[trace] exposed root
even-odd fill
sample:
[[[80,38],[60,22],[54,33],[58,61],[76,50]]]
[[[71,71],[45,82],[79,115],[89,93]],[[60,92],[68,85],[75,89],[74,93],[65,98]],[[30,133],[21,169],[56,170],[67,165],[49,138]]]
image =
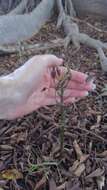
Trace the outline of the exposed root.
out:
[[[9,15],[22,14],[24,10],[24,8],[25,10],[28,2],[28,0],[23,0],[18,4],[19,5],[7,14]]]
[[[30,45],[26,44],[26,46],[24,43],[24,49],[21,50],[23,51],[23,50],[29,54],[32,52],[37,52],[50,49],[54,49],[55,48],[64,46],[64,39],[59,38],[57,39],[56,39],[46,43],[41,43]],[[19,46],[17,45],[13,46],[13,45],[11,46],[0,46],[0,55],[6,54],[10,54],[14,53],[12,54],[19,52]],[[21,47],[23,48],[23,46]]]
[[[30,39],[34,34],[38,33],[42,26],[48,21],[51,16],[53,7],[54,7],[54,0],[42,0],[32,12],[28,14],[20,15],[7,15],[0,17],[0,45],[16,43],[21,42],[25,40]]]
[[[59,12],[58,22],[57,26],[60,27],[62,25],[64,29],[66,35],[65,42],[65,47],[67,47],[71,41],[72,41],[72,42],[75,46],[76,48],[80,48],[80,44],[84,44],[88,46],[96,49],[98,53],[100,59],[102,70],[105,72],[107,72],[107,59],[105,55],[104,54],[103,50],[104,48],[107,49],[107,44],[102,42],[99,40],[94,39],[89,36],[89,35],[82,33],[79,32],[79,28],[77,24],[72,20],[74,19],[72,19],[75,15],[73,10],[71,10],[70,15],[65,12],[62,2],[62,0],[57,0],[57,5]],[[73,5],[72,6],[73,8]]]
[[[107,57],[106,57],[102,48],[98,48],[98,52],[100,59],[101,66],[103,71],[106,72],[107,72]]]
[[[25,9],[26,5],[28,2],[28,0],[22,0],[20,4],[12,11],[7,15],[9,16],[4,16],[0,18],[0,43],[1,45],[21,42],[32,37],[34,34],[38,33],[40,29],[50,17],[54,6],[55,0],[42,0],[39,4],[31,13],[23,15],[13,15],[16,14],[20,14],[18,13],[24,9]],[[75,20],[76,13],[73,6],[72,0],[65,1],[65,3],[63,6],[62,0],[56,0],[59,13],[57,24],[58,29],[62,24],[66,36],[64,40],[64,45],[67,49],[67,47],[71,41],[78,50],[80,48],[80,44],[84,44],[90,47],[95,49],[98,53],[100,59],[102,70],[107,73],[107,59],[104,53],[103,49],[107,49],[107,43],[104,43],[99,40],[97,40],[84,33],[81,33],[77,24]],[[47,44],[41,44],[32,46],[27,46],[26,50],[27,49],[35,49],[35,48],[40,50],[43,49],[47,49],[51,48],[51,47],[52,43],[54,44],[52,48],[57,46],[56,45],[57,44],[53,42],[50,44],[46,43]],[[1,53],[13,53],[17,51],[17,47],[10,47],[6,50],[5,48],[1,48]],[[18,28],[16,27],[19,26]]]

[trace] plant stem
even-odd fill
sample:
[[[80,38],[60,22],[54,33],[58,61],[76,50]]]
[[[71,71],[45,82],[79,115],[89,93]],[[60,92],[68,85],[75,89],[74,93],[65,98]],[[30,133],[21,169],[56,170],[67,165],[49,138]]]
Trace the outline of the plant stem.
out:
[[[70,75],[70,70],[68,67],[67,72],[63,77],[63,79],[59,82],[59,86],[58,88],[60,92],[59,91],[60,100],[60,104],[59,104],[61,116],[60,119],[60,155],[61,157],[64,149],[64,129],[66,124],[65,121],[66,120],[65,113],[66,112],[64,104],[64,92],[67,86],[70,79],[71,73]]]
[[[60,111],[61,115],[60,122],[60,154],[62,155],[64,147],[64,134],[65,120],[65,114],[64,105],[63,96],[64,92],[64,88],[62,86],[61,90],[60,101]]]
[[[57,76],[61,78],[60,79],[56,87],[56,91],[60,98],[60,101],[59,106],[61,115],[59,124],[60,126],[60,155],[61,157],[64,149],[64,129],[66,124],[65,121],[66,117],[65,119],[65,110],[66,112],[64,105],[64,92],[67,86],[69,81],[70,81],[71,77],[71,72],[69,66],[67,66],[67,72],[63,75],[60,77],[60,72],[61,71],[57,69],[59,68],[53,68],[52,73],[51,71],[51,75],[53,79],[54,80],[56,76]]]

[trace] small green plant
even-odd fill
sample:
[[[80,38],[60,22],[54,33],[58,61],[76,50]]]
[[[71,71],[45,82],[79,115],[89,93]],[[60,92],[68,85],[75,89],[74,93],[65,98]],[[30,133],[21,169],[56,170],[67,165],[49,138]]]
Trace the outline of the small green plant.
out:
[[[46,168],[52,166],[56,166],[57,168],[58,164],[59,163],[52,161],[44,162],[46,161],[43,162],[39,164],[30,164],[29,168],[29,172],[34,172],[40,170],[40,169],[45,167]]]
[[[57,85],[56,86],[56,92],[59,96],[60,98],[60,102],[58,102],[59,110],[60,108],[60,113],[61,113],[59,125],[60,125],[60,155],[62,155],[64,148],[64,129],[66,124],[65,121],[66,117],[65,119],[65,112],[66,112],[64,104],[64,92],[67,86],[70,79],[71,79],[71,74],[70,69],[71,68],[67,67],[67,72],[62,75],[64,76],[60,76],[60,71],[57,67],[56,70],[54,67],[52,74],[53,79],[55,79],[55,78],[58,74],[59,80],[59,81]]]

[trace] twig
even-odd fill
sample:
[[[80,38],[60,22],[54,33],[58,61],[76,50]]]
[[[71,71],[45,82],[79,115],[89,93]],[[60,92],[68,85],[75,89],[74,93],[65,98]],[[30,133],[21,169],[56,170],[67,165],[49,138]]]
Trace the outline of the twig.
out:
[[[100,140],[106,143],[107,143],[107,140],[102,137],[94,132],[88,130],[83,128],[77,127],[75,128],[78,129],[82,131],[86,132],[86,133],[96,137]]]

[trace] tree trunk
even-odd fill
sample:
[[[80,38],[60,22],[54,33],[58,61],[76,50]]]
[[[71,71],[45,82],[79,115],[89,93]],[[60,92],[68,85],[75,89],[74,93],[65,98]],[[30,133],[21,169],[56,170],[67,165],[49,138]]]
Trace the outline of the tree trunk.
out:
[[[12,14],[5,15],[0,17],[0,45],[7,44],[15,43],[17,42],[21,42],[30,38],[35,34],[38,33],[41,28],[45,23],[51,16],[54,5],[54,0],[42,0],[41,2],[31,13],[22,15],[10,15]]]
[[[78,15],[89,15],[89,14],[94,16],[96,16],[94,15],[103,17],[107,18],[107,0],[72,0],[74,7]],[[5,0],[7,1],[1,0],[0,3],[0,10],[1,12],[4,11],[8,10],[9,8],[12,9],[16,7],[16,4],[17,6],[20,1],[21,3],[21,0]],[[38,0],[34,1],[36,2]]]
[[[78,15],[84,15],[88,16],[89,14],[95,16],[95,15],[98,16],[102,17],[107,18],[107,0],[72,0],[74,7]]]

